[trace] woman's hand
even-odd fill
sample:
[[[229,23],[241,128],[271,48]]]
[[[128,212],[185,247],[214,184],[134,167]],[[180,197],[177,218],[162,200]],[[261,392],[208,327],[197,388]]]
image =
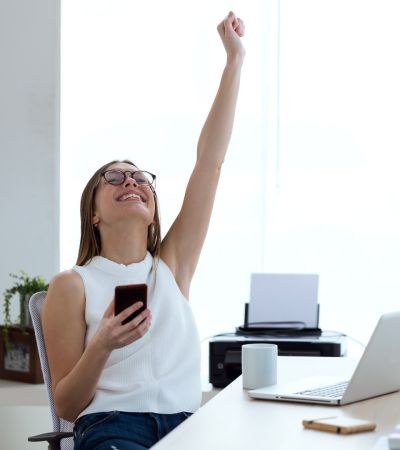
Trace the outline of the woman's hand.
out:
[[[245,28],[242,19],[236,17],[234,13],[231,10],[228,15],[217,27],[220,36],[224,46],[227,53],[227,58],[228,62],[240,60],[238,61],[242,62],[245,55],[245,50],[243,46],[240,38],[244,36],[244,32]]]
[[[122,322],[132,314],[143,306],[143,302],[138,302],[127,308],[116,316],[114,316],[114,298],[105,312],[97,332],[93,339],[97,341],[97,344],[106,350],[111,352],[112,350],[123,347],[137,340],[146,334],[151,324],[151,313],[149,309],[144,310],[144,311],[132,320],[122,326]]]

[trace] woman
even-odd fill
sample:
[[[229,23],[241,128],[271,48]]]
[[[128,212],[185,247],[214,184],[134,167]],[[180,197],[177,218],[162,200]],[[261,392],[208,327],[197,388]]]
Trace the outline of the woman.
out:
[[[87,184],[81,199],[81,242],[77,264],[73,269],[59,274],[51,281],[43,312],[43,326],[52,380],[52,386],[56,409],[59,416],[74,423],[75,449],[127,449],[136,450],[149,448],[199,408],[201,397],[200,372],[200,347],[195,323],[188,302],[190,285],[207,231],[221,168],[230,139],[239,87],[241,68],[245,53],[240,38],[244,33],[244,23],[232,12],[216,27],[228,55],[218,92],[200,136],[197,151],[197,160],[187,188],[182,208],[166,236],[161,243],[159,222],[153,174],[141,170],[130,161],[115,161],[100,168]],[[125,319],[143,305],[136,303],[115,316],[113,295],[116,286],[142,283],[148,285],[148,308],[126,324]]]

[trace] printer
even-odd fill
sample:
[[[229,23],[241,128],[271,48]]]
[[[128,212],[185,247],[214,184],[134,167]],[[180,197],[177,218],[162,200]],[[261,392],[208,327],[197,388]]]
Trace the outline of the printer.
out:
[[[346,339],[343,334],[334,332],[324,332],[318,327],[319,321],[318,286],[319,277],[315,274],[287,274],[253,273],[251,277],[251,284],[250,303],[245,303],[244,320],[243,325],[236,328],[236,332],[217,335],[211,338],[209,342],[209,381],[216,387],[225,387],[241,374],[241,348],[243,344],[262,343],[277,344],[279,356],[321,356],[340,357],[346,355]]]
[[[241,365],[241,348],[243,344],[260,343],[265,343],[276,344],[278,347],[278,355],[283,356],[322,356],[339,357],[347,355],[346,340],[345,336],[339,333],[325,332],[327,333],[317,331],[316,334],[296,332],[292,333],[280,332],[254,334],[253,332],[246,335],[246,332],[217,335],[211,338],[209,342],[209,381],[215,387],[221,388],[225,387],[235,379],[242,374]]]

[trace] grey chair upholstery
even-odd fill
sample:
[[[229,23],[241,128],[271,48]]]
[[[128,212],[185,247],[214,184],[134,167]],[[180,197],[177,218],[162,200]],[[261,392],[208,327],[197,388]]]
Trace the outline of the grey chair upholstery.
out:
[[[43,375],[46,387],[53,425],[53,432],[41,434],[41,435],[29,437],[28,440],[32,442],[45,441],[49,443],[48,450],[73,450],[74,446],[72,434],[73,424],[57,416],[51,387],[51,378],[49,369],[46,349],[42,331],[41,318],[42,308],[47,292],[38,292],[31,297],[29,303],[29,307],[36,339]]]

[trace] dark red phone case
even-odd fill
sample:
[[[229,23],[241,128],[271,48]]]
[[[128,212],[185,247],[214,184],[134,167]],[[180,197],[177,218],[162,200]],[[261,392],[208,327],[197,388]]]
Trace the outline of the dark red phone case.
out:
[[[124,324],[132,320],[147,308],[147,284],[133,284],[131,285],[123,285],[115,287],[115,316],[128,307],[135,303],[140,301],[143,302],[143,306],[141,307],[122,322]]]

